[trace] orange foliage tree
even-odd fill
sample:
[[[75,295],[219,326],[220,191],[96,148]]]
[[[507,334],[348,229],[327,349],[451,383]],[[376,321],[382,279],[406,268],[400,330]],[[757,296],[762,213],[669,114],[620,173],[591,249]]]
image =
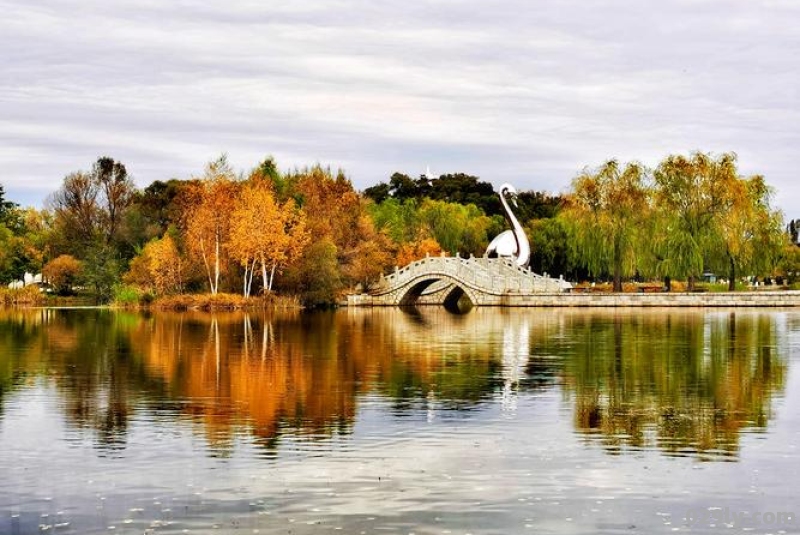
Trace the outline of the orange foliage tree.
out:
[[[380,276],[386,266],[391,264],[394,257],[393,244],[385,232],[376,230],[371,217],[364,212],[359,218],[353,233],[359,239],[350,243],[348,248],[344,252],[344,260],[343,273],[349,280],[359,283],[365,289]]]
[[[49,262],[43,267],[42,273],[45,280],[54,288],[56,292],[62,294],[71,292],[82,272],[83,264],[71,255],[61,255]]]
[[[423,233],[418,239],[401,245],[396,256],[396,262],[398,266],[404,266],[410,263],[428,256],[439,256],[442,252],[442,248],[436,240],[430,237],[425,237]]]
[[[300,201],[307,216],[308,228],[316,243],[326,242],[325,253],[321,255],[322,247],[311,251],[312,243],[304,253],[305,257],[298,270],[304,273],[296,273],[296,278],[303,280],[302,285],[309,291],[318,283],[327,285],[328,300],[335,298],[333,287],[341,284],[350,285],[358,282],[367,283],[378,276],[382,270],[392,262],[393,245],[383,232],[378,232],[367,213],[360,197],[342,171],[333,174],[329,169],[316,166],[287,177],[290,193]],[[328,267],[315,266],[311,258],[328,259],[335,253],[337,273],[332,273]],[[315,273],[328,273],[327,281],[316,280]],[[327,283],[334,280],[338,281],[333,285]]]
[[[197,183],[187,188],[183,206],[183,220],[187,249],[192,256],[201,260],[208,278],[210,293],[218,294],[222,270],[226,267],[225,243],[229,241],[231,216],[236,198],[237,185],[234,179],[234,174],[224,156],[207,165],[204,177]]]
[[[243,295],[247,297],[251,294],[253,277],[258,264],[261,268],[264,292],[271,292],[276,270],[295,260],[299,256],[310,239],[305,214],[298,209],[293,199],[279,204],[268,181],[261,179],[253,179],[241,189],[231,216],[231,229],[228,247],[231,254],[244,269]]]

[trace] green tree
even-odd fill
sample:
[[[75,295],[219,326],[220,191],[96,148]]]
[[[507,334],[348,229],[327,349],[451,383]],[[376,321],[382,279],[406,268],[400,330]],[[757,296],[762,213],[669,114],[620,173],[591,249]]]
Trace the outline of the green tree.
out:
[[[719,224],[720,252],[717,263],[724,271],[727,267],[729,282],[729,290],[735,290],[736,276],[746,271],[757,273],[771,273],[779,261],[785,241],[781,214],[770,207],[770,190],[761,175],[732,181],[728,193],[730,197],[726,210],[720,213]]]
[[[16,203],[6,200],[4,186],[0,183],[0,222],[7,227],[13,228],[14,224],[13,223],[15,219],[15,210],[19,207]]]
[[[649,195],[644,167],[637,163],[628,163],[622,168],[616,160],[610,160],[594,171],[585,171],[573,181],[573,191],[565,209],[561,213],[561,220],[567,232],[576,263],[583,265],[595,276],[605,273],[612,274],[614,291],[622,291],[622,277],[634,275],[637,265],[637,254],[642,237],[640,231],[649,209]]]
[[[114,285],[121,280],[122,272],[122,263],[113,247],[99,243],[92,246],[85,254],[82,264],[82,271],[81,282],[90,289],[98,303],[107,303],[112,299]]]
[[[319,240],[312,240],[299,261],[288,269],[281,284],[297,294],[305,306],[316,307],[335,303],[343,286],[341,271],[338,260],[338,251],[330,236],[326,236]]]
[[[566,275],[570,270],[569,256],[570,258],[569,241],[567,231],[562,220],[557,218],[532,219],[525,228],[531,244],[531,257],[530,266],[533,271],[539,273],[547,273],[553,275]]]
[[[371,203],[367,205],[367,210],[371,216],[377,229],[385,232],[396,244],[401,245],[416,240],[423,225],[419,215],[419,205],[416,200],[410,199],[402,201],[390,197],[379,203]]]
[[[493,224],[492,219],[487,216],[475,205],[463,205],[427,199],[421,205],[419,209],[419,216],[422,223],[429,233],[441,246],[444,250],[454,255],[461,253],[467,254],[482,255],[488,243],[488,233]]]

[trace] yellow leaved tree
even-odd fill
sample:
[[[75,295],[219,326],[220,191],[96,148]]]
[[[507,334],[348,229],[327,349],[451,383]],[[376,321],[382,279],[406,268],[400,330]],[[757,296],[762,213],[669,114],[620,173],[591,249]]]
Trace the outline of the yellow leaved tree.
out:
[[[292,198],[280,204],[267,180],[253,179],[241,188],[230,216],[230,238],[227,245],[231,255],[244,269],[243,296],[251,296],[253,277],[260,266],[264,293],[271,292],[276,271],[295,260],[310,240],[304,213],[300,211]]]

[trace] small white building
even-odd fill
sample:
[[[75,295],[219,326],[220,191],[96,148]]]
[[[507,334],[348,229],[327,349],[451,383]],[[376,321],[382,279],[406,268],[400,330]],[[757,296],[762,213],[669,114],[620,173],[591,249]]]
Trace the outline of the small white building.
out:
[[[19,280],[11,282],[8,286],[9,289],[18,289],[32,285],[37,285],[41,286],[43,283],[42,274],[33,274],[26,272],[23,276],[23,280]]]

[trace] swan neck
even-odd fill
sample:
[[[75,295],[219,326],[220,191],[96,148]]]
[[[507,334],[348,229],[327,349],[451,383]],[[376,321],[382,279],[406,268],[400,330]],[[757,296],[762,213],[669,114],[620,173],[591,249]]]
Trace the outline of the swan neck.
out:
[[[506,213],[511,224],[514,237],[517,247],[517,252],[516,263],[520,266],[527,266],[530,259],[530,247],[524,230],[515,215],[512,211],[505,197],[505,191],[501,189],[500,197]]]
[[[523,230],[518,220],[512,211],[504,195],[501,191],[501,201],[503,205],[508,218],[511,224],[514,229],[516,235],[516,231]]]

